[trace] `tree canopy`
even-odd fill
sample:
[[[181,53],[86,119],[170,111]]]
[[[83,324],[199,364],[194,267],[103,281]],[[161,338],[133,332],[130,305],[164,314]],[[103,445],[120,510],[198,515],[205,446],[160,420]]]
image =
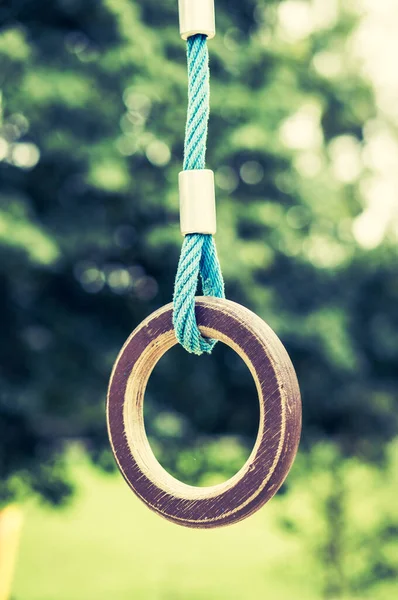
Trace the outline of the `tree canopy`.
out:
[[[2,103],[0,141],[0,309],[2,316],[0,368],[0,501],[10,501],[26,487],[59,504],[72,486],[62,458],[67,441],[82,439],[94,461],[106,469],[111,467],[104,417],[104,396],[113,362],[128,333],[150,312],[171,300],[181,241],[178,224],[177,174],[181,170],[187,93],[185,46],[178,34],[176,1],[56,0],[50,3],[17,0],[0,5],[0,46]],[[328,20],[312,22],[306,37],[288,37],[281,18],[291,2],[220,0],[217,4],[218,36],[209,43],[211,75],[211,109],[207,163],[216,173],[218,229],[216,240],[228,297],[254,310],[275,329],[290,353],[301,384],[304,411],[303,450],[323,438],[337,445],[344,455],[354,454],[365,460],[382,460],[385,443],[397,432],[398,294],[395,241],[391,233],[372,251],[359,245],[353,225],[364,208],[361,184],[367,169],[361,157],[377,113],[373,92],[346,44],[358,18],[350,1]],[[241,360],[219,343],[211,357],[192,357],[177,347],[161,360],[151,380],[147,401],[148,427],[164,463],[187,481],[196,482],[208,463],[195,467],[175,450],[207,441],[223,436],[224,447],[232,435],[248,440],[256,434],[257,416],[254,386]]]

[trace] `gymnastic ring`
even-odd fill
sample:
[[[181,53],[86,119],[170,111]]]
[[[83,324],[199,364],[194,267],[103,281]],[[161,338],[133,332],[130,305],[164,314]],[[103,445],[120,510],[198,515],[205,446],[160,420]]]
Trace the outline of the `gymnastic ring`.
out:
[[[253,450],[243,467],[227,481],[210,487],[194,487],[179,481],[168,473],[155,458],[145,433],[143,406],[145,390],[152,371],[163,354],[177,343],[172,322],[173,304],[168,304],[152,314],[137,327],[126,341],[115,363],[109,386],[107,406],[108,431],[114,456],[125,479],[134,492],[153,510],[167,519],[181,525],[198,528],[218,527],[239,521],[256,511],[276,493],[285,479],[296,455],[301,431],[301,397],[295,371],[286,350],[277,336],[261,318],[240,305],[228,300],[209,297],[197,297],[196,302],[196,316],[200,331],[204,336],[221,341],[231,347],[245,362],[254,378],[259,398],[260,409],[259,430]]]

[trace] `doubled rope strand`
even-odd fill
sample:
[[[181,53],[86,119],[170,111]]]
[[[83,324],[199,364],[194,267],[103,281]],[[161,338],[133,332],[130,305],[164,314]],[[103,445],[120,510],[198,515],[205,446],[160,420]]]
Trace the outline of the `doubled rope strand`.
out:
[[[224,298],[224,285],[213,236],[205,234],[187,234],[184,239],[176,276],[174,293],[173,322],[177,339],[188,352],[200,355],[205,352],[210,353],[217,341],[202,337],[197,324],[195,314],[195,296],[200,275],[204,295],[214,296]],[[210,94],[208,56],[206,36],[202,35],[196,35],[189,38],[187,42],[188,80],[188,111],[185,135],[184,160],[183,170],[205,169],[205,160]]]

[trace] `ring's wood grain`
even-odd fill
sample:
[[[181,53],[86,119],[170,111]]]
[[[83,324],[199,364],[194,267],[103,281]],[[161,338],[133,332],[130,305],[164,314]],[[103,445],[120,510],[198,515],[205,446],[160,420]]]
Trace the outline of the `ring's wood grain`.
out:
[[[216,486],[199,488],[187,485],[175,479],[160,465],[153,454],[145,433],[143,410],[144,394],[149,377],[156,363],[167,350],[177,343],[172,323],[172,304],[165,306],[144,320],[127,340],[116,361],[110,381],[107,408],[108,430],[113,451],[120,470],[133,491],[152,509],[164,517],[181,525],[204,528],[226,525],[243,519],[259,508],[274,495],[284,481],[296,455],[301,429],[301,402],[298,384],[294,369],[287,353],[277,336],[264,321],[247,309],[231,301],[205,297],[196,300],[196,316],[203,335],[220,340],[235,350],[247,364],[255,381],[259,397],[260,409],[259,431],[253,451],[244,466],[229,480]]]

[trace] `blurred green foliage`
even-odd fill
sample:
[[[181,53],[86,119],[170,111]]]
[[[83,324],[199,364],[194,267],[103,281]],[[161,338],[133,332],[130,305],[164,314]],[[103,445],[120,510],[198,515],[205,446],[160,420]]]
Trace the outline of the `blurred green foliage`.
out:
[[[0,357],[0,500],[3,504],[32,490],[53,504],[62,503],[74,485],[64,458],[64,447],[71,439],[82,439],[93,461],[108,471],[112,466],[105,429],[104,396],[112,364],[127,335],[149,312],[170,301],[181,242],[178,224],[177,173],[181,169],[186,106],[185,48],[177,33],[177,8],[175,0],[55,0],[50,3],[16,0],[0,4],[0,88],[2,92],[0,143],[0,307],[2,318]],[[321,463],[328,474],[345,467],[345,459],[384,465],[387,445],[397,432],[398,336],[398,287],[396,239],[391,231],[371,250],[358,243],[354,225],[364,206],[362,188],[369,170],[360,157],[378,112],[374,97],[346,43],[357,22],[356,2],[340,3],[338,17],[295,40],[281,34],[279,1],[217,0],[218,35],[211,43],[211,112],[207,165],[216,172],[219,230],[217,241],[228,297],[259,313],[276,331],[288,349],[298,373],[304,404],[303,452],[325,441],[339,459]],[[151,379],[146,405],[148,433],[163,464],[186,482],[205,484],[231,475],[247,456],[256,431],[258,411],[253,384],[244,364],[219,343],[212,357],[193,357],[175,348],[161,360]],[[340,56],[340,68],[332,70],[330,55]]]

